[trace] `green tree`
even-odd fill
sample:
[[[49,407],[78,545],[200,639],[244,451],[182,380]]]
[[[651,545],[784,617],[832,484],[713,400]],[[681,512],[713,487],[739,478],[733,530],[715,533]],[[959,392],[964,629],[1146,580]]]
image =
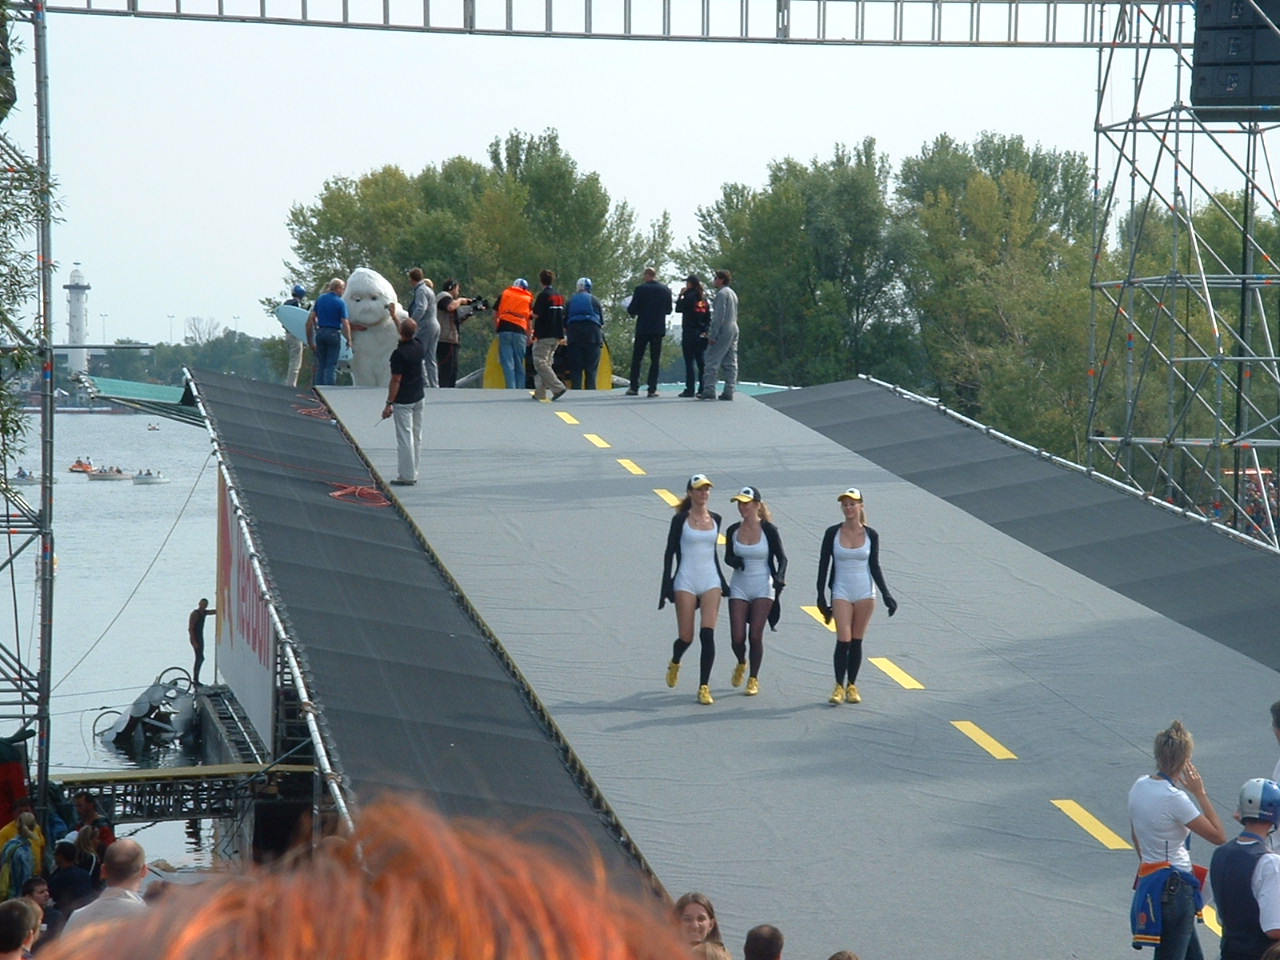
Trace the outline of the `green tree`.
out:
[[[702,271],[723,267],[750,281],[749,293],[740,299],[741,365],[746,377],[803,385],[892,370],[912,381],[915,351],[907,347],[915,336],[910,325],[899,323],[903,314],[894,258],[901,255],[897,229],[888,200],[890,169],[886,158],[876,153],[874,140],[867,138],[853,152],[838,144],[831,159],[803,164],[791,159],[771,163],[766,185],[757,191],[736,183],[724,186],[719,201],[698,211],[699,236],[681,259]]]
[[[1077,460],[1083,455],[1083,427],[1087,413],[1087,379],[1081,374],[1087,354],[1091,245],[1081,226],[1091,218],[1087,181],[1077,176],[1083,161],[1078,156],[1026,149],[1019,139],[986,134],[970,149],[942,136],[904,164],[898,192],[902,222],[908,226],[902,249],[906,252],[902,273],[907,303],[915,313],[933,387],[944,403],[1017,437]]]
[[[152,380],[149,375],[147,351],[132,345],[144,342],[128,338],[119,338],[113,342],[123,348],[106,350],[94,370],[96,375],[109,378],[142,382]]]
[[[0,356],[0,460],[6,465],[23,453],[30,420],[23,412],[26,399],[20,385],[37,365],[37,355],[27,346],[41,339],[37,324],[23,314],[23,305],[32,302],[38,291],[40,275],[36,255],[32,247],[42,218],[55,215],[54,185],[33,162],[4,135],[3,127],[17,98],[11,53],[19,48],[11,29],[9,6],[0,4],[0,335],[15,347]]]
[[[565,286],[576,276],[592,276],[597,293],[605,303],[616,302],[643,264],[665,265],[670,260],[671,236],[667,216],[641,231],[628,204],[613,203],[596,173],[584,173],[561,147],[555,130],[536,136],[515,132],[490,144],[487,166],[458,156],[411,176],[390,165],[361,177],[330,179],[315,203],[293,207],[288,219],[298,265],[290,267],[292,276],[308,277],[314,292],[331,276],[345,276],[357,266],[370,266],[389,279],[403,298],[409,290],[404,276],[412,266],[421,266],[438,287],[447,278],[458,279],[466,295],[493,298],[519,276],[534,283],[541,268],[553,269]],[[479,321],[465,325],[460,364],[464,370],[479,367],[492,335],[489,324]]]

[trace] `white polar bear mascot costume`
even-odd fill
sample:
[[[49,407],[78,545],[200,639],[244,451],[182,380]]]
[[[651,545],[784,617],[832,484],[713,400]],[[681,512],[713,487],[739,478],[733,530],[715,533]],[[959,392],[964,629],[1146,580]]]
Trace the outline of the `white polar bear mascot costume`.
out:
[[[357,386],[373,386],[384,387],[390,384],[390,357],[399,342],[398,323],[410,315],[398,302],[394,289],[382,275],[371,269],[361,267],[354,270],[347,281],[343,298],[347,305],[352,331],[352,358],[350,362],[353,384]],[[395,322],[391,318],[388,304],[395,304]]]

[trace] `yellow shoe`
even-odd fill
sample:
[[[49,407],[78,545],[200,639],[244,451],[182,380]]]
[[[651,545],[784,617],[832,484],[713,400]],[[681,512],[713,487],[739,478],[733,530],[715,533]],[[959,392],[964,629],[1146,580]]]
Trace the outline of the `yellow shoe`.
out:
[[[845,698],[845,688],[841,685],[837,683],[829,699],[829,703],[834,704],[839,704],[844,702]]]
[[[750,677],[747,681],[745,695],[752,696],[759,694],[759,680],[755,677]]]
[[[698,692],[698,702],[703,705],[709,705],[714,703],[708,685],[700,685]]]
[[[668,665],[666,675],[666,685],[670,688],[674,688],[677,684],[680,668],[680,664],[672,660]]]
[[[855,684],[851,683],[847,686],[845,693],[845,702],[854,704],[860,703],[862,699],[858,690]]]
[[[747,668],[747,664],[741,662],[736,664],[731,679],[731,685],[736,688],[742,684],[744,675]]]

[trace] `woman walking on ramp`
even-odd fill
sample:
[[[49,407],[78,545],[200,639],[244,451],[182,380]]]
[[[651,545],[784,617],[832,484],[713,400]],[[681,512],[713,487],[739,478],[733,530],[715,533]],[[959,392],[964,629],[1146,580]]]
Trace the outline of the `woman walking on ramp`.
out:
[[[856,681],[862,661],[863,639],[874,608],[877,586],[883,596],[889,616],[893,616],[898,606],[886,586],[879,562],[879,540],[877,532],[865,524],[863,498],[858,488],[849,488],[837,496],[845,517],[844,522],[828,528],[822,541],[817,584],[817,606],[825,621],[830,624],[834,615],[837,638],[834,654],[835,687],[829,699],[832,704],[862,702]],[[831,588],[831,606],[826,603],[827,586]]]
[[[753,696],[759,693],[758,675],[763,655],[763,637],[765,622],[775,628],[779,613],[778,598],[785,583],[787,560],[780,537],[758,488],[747,486],[730,499],[737,504],[741,519],[726,530],[725,563],[734,570],[730,580],[729,605],[732,650],[738,660],[730,681],[734,687],[739,687],[748,668],[748,638],[750,643],[750,670],[744,695]]]
[[[686,495],[676,507],[676,513],[671,522],[666,546],[659,609],[670,600],[676,607],[678,635],[666,673],[667,687],[674,687],[678,679],[681,658],[692,644],[695,612],[700,615],[699,637],[701,648],[698,702],[706,706],[714,702],[709,689],[709,679],[715,656],[714,630],[722,595],[728,589],[719,566],[717,543],[722,518],[707,509],[712,483],[704,474],[694,474],[687,483]]]

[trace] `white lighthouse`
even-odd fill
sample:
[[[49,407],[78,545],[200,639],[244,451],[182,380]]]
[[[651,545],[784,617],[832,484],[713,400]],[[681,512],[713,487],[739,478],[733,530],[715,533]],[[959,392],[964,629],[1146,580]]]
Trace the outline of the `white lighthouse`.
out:
[[[67,291],[69,332],[68,343],[73,345],[86,343],[88,320],[87,294],[91,286],[86,282],[79,263],[75,261],[70,276],[70,282],[63,287]],[[87,350],[83,349],[68,350],[68,374],[87,371]]]

